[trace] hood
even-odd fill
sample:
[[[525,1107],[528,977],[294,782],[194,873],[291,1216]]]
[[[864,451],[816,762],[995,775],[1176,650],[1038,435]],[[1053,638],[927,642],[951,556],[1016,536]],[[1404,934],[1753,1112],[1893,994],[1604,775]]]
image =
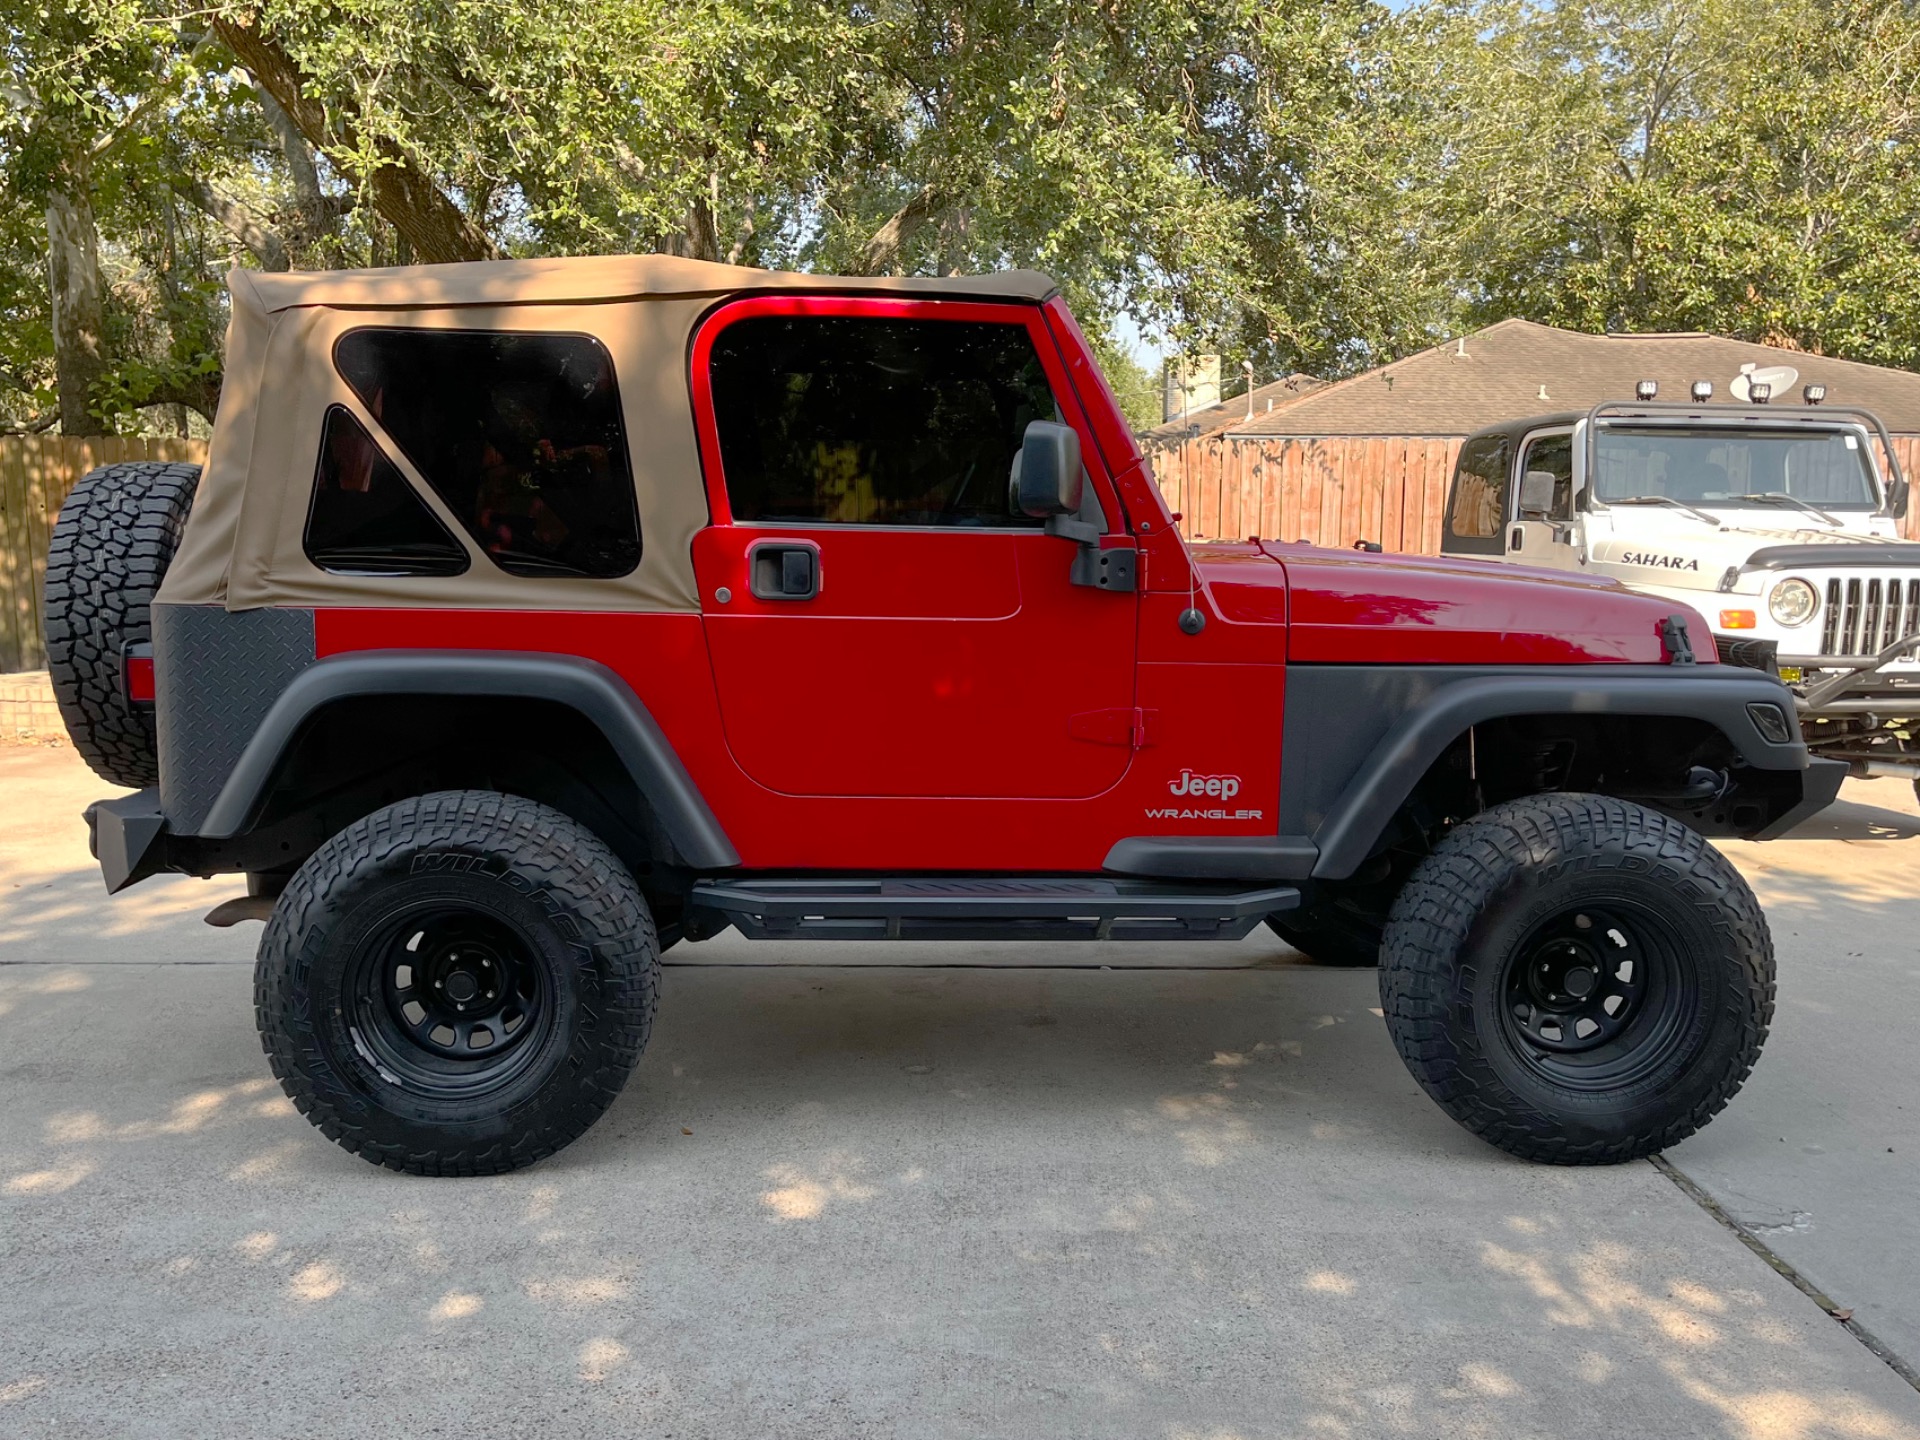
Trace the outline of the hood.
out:
[[[1632,593],[1613,580],[1495,562],[1341,550],[1267,542],[1261,548],[1286,574],[1290,599],[1289,660],[1320,663],[1475,664],[1664,663],[1660,624],[1677,611],[1674,602]],[[1710,629],[1698,614],[1684,609],[1695,653],[1704,662],[1714,659]]]
[[[1866,545],[1884,550],[1891,542],[1882,536],[1837,531],[1826,528],[1729,524],[1713,529],[1684,515],[1675,515],[1636,529],[1632,535],[1604,534],[1594,536],[1589,563],[1607,566],[1607,574],[1628,584],[1716,591],[1727,572],[1745,567],[1757,552],[1789,547],[1797,551],[1818,547],[1839,550]],[[1920,546],[1914,546],[1915,559],[1920,562]]]

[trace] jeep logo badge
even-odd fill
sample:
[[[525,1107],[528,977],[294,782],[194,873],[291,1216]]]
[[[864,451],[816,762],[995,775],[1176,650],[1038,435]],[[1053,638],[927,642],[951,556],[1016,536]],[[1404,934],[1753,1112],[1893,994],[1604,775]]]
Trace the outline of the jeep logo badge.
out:
[[[1169,782],[1169,792],[1176,796],[1205,796],[1231,800],[1241,789],[1241,779],[1236,775],[1209,776],[1197,775],[1187,769],[1182,769],[1179,779]]]

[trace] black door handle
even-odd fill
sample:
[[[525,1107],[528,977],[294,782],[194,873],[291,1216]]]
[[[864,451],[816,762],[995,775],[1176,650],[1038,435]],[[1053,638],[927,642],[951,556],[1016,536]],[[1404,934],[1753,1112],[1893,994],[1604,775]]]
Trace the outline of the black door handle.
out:
[[[763,600],[799,601],[809,600],[820,594],[821,570],[818,546],[810,542],[778,541],[761,541],[752,545],[748,550],[749,584],[752,595]]]

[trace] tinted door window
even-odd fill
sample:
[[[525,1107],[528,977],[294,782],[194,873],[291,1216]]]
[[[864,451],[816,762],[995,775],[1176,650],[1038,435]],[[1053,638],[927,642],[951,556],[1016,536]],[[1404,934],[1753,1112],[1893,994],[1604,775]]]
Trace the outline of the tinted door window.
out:
[[[642,555],[639,519],[611,358],[596,340],[583,336],[410,329],[359,329],[342,336],[334,354],[340,374],[490,559],[511,574],[610,577],[632,572]]]
[[[1030,421],[1060,417],[1044,371],[1025,326],[999,323],[847,317],[759,317],[740,319],[722,329],[712,348],[710,375],[729,502],[736,521],[1021,528],[1041,523],[1011,510],[1008,493],[1010,465]]]
[[[332,406],[325,418],[313,494],[303,538],[305,553],[320,569],[345,574],[455,575],[468,569],[468,555],[354,416],[342,406]]]
[[[1523,473],[1543,471],[1554,475],[1553,503],[1550,514],[1554,520],[1570,520],[1573,515],[1573,452],[1571,435],[1541,437],[1528,444],[1521,469]]]
[[[1448,521],[1448,536],[1443,550],[1501,554],[1509,478],[1510,450],[1505,437],[1485,437],[1466,441],[1459,455]]]

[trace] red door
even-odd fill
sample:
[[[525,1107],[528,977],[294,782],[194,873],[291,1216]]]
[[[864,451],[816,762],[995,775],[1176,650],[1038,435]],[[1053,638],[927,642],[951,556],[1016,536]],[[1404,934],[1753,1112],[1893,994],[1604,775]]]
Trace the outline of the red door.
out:
[[[727,744],[743,772],[769,789],[804,796],[1087,798],[1115,786],[1131,763],[1136,596],[1071,584],[1075,545],[1008,511],[1007,468],[1028,420],[1063,419],[1079,428],[1097,503],[1116,530],[1118,511],[1038,311],[1029,306],[785,296],[740,300],[711,316],[693,347],[694,391],[715,524],[695,537],[694,561]]]

